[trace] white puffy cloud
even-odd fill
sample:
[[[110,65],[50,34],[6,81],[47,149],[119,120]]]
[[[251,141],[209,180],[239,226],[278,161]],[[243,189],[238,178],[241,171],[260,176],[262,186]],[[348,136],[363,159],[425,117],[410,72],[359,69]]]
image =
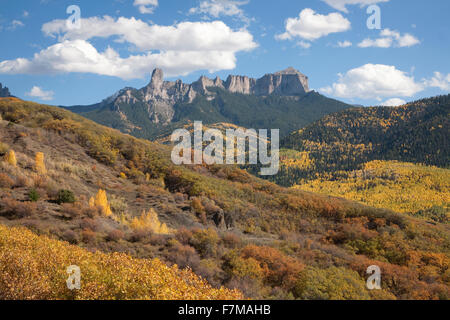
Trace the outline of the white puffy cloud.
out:
[[[95,17],[82,20],[80,29],[68,30],[64,20],[56,20],[44,25],[42,29],[45,34],[53,37],[57,36],[60,42],[49,47],[35,54],[32,59],[19,58],[0,62],[0,73],[13,74],[49,74],[74,72],[89,73],[119,77],[125,79],[142,78],[149,74],[156,67],[162,68],[168,76],[186,75],[192,72],[200,70],[207,70],[211,72],[233,69],[236,65],[236,52],[251,50],[257,46],[251,34],[244,30],[234,31],[222,22],[218,21],[210,22],[185,22],[172,26],[149,25],[141,20],[123,18],[115,19],[106,16],[102,18]],[[95,38],[109,38],[114,37],[116,42],[133,44],[141,54],[132,54],[127,57],[121,57],[118,52],[109,47],[103,52],[99,52],[88,40]]]
[[[256,45],[251,34],[247,30],[234,31],[221,21],[205,22],[182,22],[172,26],[150,25],[138,19],[121,17],[116,20],[110,16],[101,17],[94,17],[81,20],[81,28],[77,29],[73,28],[67,29],[66,20],[55,20],[43,25],[42,30],[47,36],[59,36],[59,40],[74,40],[76,39],[87,40],[94,38],[104,38],[115,37],[117,42],[123,43],[126,42],[134,45],[141,51],[156,50],[195,51],[232,51],[234,52],[253,49]]]
[[[398,47],[410,47],[418,44],[421,42],[417,38],[412,35],[408,33],[402,35],[399,32],[388,29],[385,29],[380,32],[380,38],[374,39],[367,38],[358,44],[359,47],[364,48],[372,47],[385,48],[390,48],[391,46]]]
[[[320,89],[323,92],[337,97],[344,98],[379,99],[386,97],[400,96],[401,97],[410,97],[423,90],[423,85],[415,81],[413,77],[409,76],[404,72],[393,66],[378,64],[367,64],[360,67],[347,71],[344,75],[340,74],[338,81],[330,86]]]
[[[398,106],[405,105],[407,102],[405,100],[398,98],[391,98],[381,104],[381,106],[395,107]]]
[[[309,8],[307,8],[301,11],[298,18],[288,18],[285,25],[286,31],[282,34],[276,36],[277,39],[282,40],[290,40],[297,37],[312,41],[330,34],[347,31],[351,28],[351,24],[349,20],[345,18],[339,13],[331,13],[327,15],[322,15]]]
[[[32,97],[37,98],[41,100],[48,101],[53,100],[54,92],[52,91],[45,91],[41,88],[37,86],[33,86],[30,92],[26,93],[26,95]]]
[[[140,13],[143,14],[151,14],[155,11],[154,10],[158,5],[158,0],[135,0],[133,4],[134,6],[138,7]]]
[[[434,76],[429,79],[424,79],[423,81],[425,86],[430,87],[435,87],[440,89],[443,91],[450,91],[450,73],[446,76],[439,72],[434,72]]]
[[[243,10],[239,7],[246,4],[250,1],[219,0],[204,0],[206,1],[201,1],[199,6],[190,9],[189,12],[191,14],[207,14],[213,17],[217,18],[220,16],[245,16]]]
[[[118,77],[124,79],[144,78],[156,67],[162,68],[168,76],[186,75],[197,70],[208,70],[212,72],[233,69],[236,65],[235,53],[230,51],[168,51],[157,53],[148,53],[140,55],[133,55],[122,59],[116,51],[110,48],[101,53],[86,40],[66,40],[35,54],[32,60],[18,58],[20,59],[0,62],[0,73],[13,74],[33,74],[78,73],[90,73]]]
[[[347,40],[345,41],[338,41],[338,47],[343,48],[351,47],[352,46],[352,42],[351,42]]]
[[[348,11],[346,7],[348,5],[359,5],[362,7],[374,4],[385,2],[389,2],[389,0],[321,0],[323,1],[335,9],[348,13]]]

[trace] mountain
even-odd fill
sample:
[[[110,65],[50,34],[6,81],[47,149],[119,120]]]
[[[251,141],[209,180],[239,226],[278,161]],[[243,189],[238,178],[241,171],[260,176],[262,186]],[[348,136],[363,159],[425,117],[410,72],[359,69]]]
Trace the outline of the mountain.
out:
[[[3,88],[1,82],[0,84],[0,97],[11,97],[11,95],[8,88],[6,87]]]
[[[202,120],[205,124],[228,123],[248,128],[263,129],[279,129],[282,137],[328,114],[348,108],[347,104],[325,97],[316,92],[309,90],[308,78],[292,67],[282,71],[266,75],[259,79],[230,75],[225,82],[218,78],[212,79],[203,76],[197,81],[191,84],[186,84],[181,81],[164,81],[162,69],[154,70],[149,84],[142,89],[125,88],[100,103],[89,106],[79,106],[67,107],[71,111],[82,115],[99,123],[136,136],[153,140],[170,134],[174,129],[196,120]]]
[[[121,133],[63,109],[10,98],[0,98],[0,154],[5,155],[0,162],[0,225],[0,270],[0,297],[72,299],[76,298],[133,299],[157,297],[202,299],[207,297],[228,299],[241,297],[240,293],[223,289],[211,290],[223,286],[232,289],[237,288],[249,298],[264,299],[447,299],[450,295],[448,266],[450,242],[448,225],[437,222],[431,223],[386,209],[374,208],[343,199],[282,187],[257,178],[234,166],[205,165],[177,166],[170,161],[170,147]],[[65,288],[66,268],[69,262],[79,265],[83,271],[82,290],[72,293]],[[382,290],[366,290],[367,266],[376,265],[382,269]],[[210,283],[200,282],[186,267]]]
[[[287,186],[295,184],[304,179],[314,179],[321,175],[334,177],[338,176],[340,171],[362,170],[364,163],[376,160],[393,160],[438,166],[444,168],[448,168],[450,164],[450,102],[450,95],[446,95],[417,101],[398,107],[381,107],[353,108],[326,116],[322,119],[288,136],[281,142],[281,146],[286,149],[280,154],[283,162],[289,165],[282,165],[282,171],[274,178],[276,182]]]

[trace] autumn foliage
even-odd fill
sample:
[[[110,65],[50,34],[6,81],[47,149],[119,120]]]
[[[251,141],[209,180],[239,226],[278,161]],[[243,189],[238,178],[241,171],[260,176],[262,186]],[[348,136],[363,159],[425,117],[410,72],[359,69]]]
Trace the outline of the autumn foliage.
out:
[[[17,167],[17,163],[16,156],[14,150],[10,150],[6,153],[5,157],[5,161],[11,165],[15,167],[16,165]]]
[[[35,158],[35,168],[36,172],[42,175],[45,175],[47,172],[46,167],[44,161],[44,154],[41,152],[37,152]]]
[[[94,206],[101,207],[102,211],[105,216],[109,216],[113,214],[112,213],[108,200],[107,195],[105,190],[100,189],[97,194],[95,198],[92,197],[89,202],[90,207],[96,207]]]
[[[81,248],[60,241],[52,240],[44,236],[38,236],[24,228],[10,228],[0,225],[0,300],[13,299],[17,300],[24,299],[28,300],[45,299],[107,300],[126,299],[164,300],[169,299],[177,300],[186,299],[213,300],[244,299],[243,295],[235,290],[221,289],[213,289],[206,281],[199,278],[189,270],[179,270],[176,266],[170,267],[157,260],[134,259],[127,255],[119,253],[107,254],[99,252],[93,253]],[[81,270],[81,289],[72,291],[67,288],[66,281],[68,277],[66,270],[70,265],[78,265]]]
[[[169,230],[165,223],[160,222],[157,214],[154,209],[151,209],[146,212],[144,211],[141,216],[133,218],[130,224],[131,228],[138,230],[148,230],[154,233],[159,234],[168,234]]]

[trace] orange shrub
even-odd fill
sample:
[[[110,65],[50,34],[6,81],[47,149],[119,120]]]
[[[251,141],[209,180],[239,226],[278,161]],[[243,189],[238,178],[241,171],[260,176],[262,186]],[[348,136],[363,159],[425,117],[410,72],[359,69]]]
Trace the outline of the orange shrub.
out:
[[[8,174],[4,173],[0,173],[0,186],[1,188],[5,188],[10,189],[14,185],[14,181],[10,178]]]
[[[278,250],[274,248],[262,246],[249,245],[241,251],[241,256],[246,259],[252,258],[259,262],[261,267],[264,271],[266,279],[266,282],[272,285],[281,286],[288,290],[294,287],[300,273],[304,269],[304,265],[300,262],[293,258],[285,255]]]

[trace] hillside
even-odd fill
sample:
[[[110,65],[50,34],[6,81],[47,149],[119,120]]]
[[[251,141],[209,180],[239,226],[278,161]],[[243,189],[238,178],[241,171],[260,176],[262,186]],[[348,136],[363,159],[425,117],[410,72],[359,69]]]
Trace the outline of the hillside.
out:
[[[158,260],[134,259],[124,254],[104,254],[100,252],[92,253],[84,249],[42,236],[37,236],[25,228],[8,228],[0,225],[0,268],[2,272],[0,276],[0,300],[19,300],[34,299],[47,300],[60,299],[93,300],[134,300],[138,299],[149,300],[203,300],[244,299],[240,292],[223,289],[213,289],[204,281],[188,270],[179,270],[175,267],[168,267]],[[70,265],[78,265],[82,271],[83,287],[78,291],[70,291],[66,286],[66,280],[68,276],[65,269]],[[163,288],[169,284],[170,287]]]
[[[389,208],[397,212],[409,213],[417,216],[444,223],[450,223],[450,170],[434,167],[394,161],[374,161],[364,164],[363,169],[347,172],[341,172],[339,179],[331,179],[321,178],[304,182],[294,187],[302,190],[342,197],[352,200],[361,202],[374,207],[383,208]]]
[[[203,77],[191,84],[184,84],[179,80],[175,82],[164,81],[162,71],[155,69],[150,83],[142,89],[125,88],[103,102],[90,106],[75,106],[66,108],[101,124],[114,128],[137,137],[153,140],[170,134],[173,130],[193,121],[203,121],[206,125],[224,122],[248,128],[263,129],[280,129],[280,135],[284,136],[317,120],[325,115],[349,108],[350,105],[331,99],[309,90],[306,77],[292,68],[274,74],[269,74],[260,79],[253,79],[242,76],[230,76],[225,82],[217,78],[213,80]]]
[[[290,151],[285,150],[282,159],[285,165],[279,175],[275,177],[277,183],[288,186],[296,184],[302,179],[314,179],[319,175],[328,175],[335,176],[338,171],[349,171],[362,169],[363,164],[375,160],[393,160],[431,165],[446,168],[450,165],[450,143],[448,138],[450,134],[450,95],[416,101],[400,107],[387,107],[353,108],[327,116],[311,125],[292,134],[284,139],[281,144],[285,149],[296,150]]]
[[[433,224],[385,209],[377,209],[343,199],[284,188],[257,178],[234,166],[174,166],[170,160],[170,149],[163,145],[139,139],[102,126],[66,110],[9,98],[0,99],[0,154],[4,156],[0,164],[0,223],[9,227],[0,229],[1,233],[16,243],[47,242],[47,238],[65,241],[90,251],[97,250],[107,254],[117,252],[127,254],[136,259],[159,259],[167,265],[177,265],[182,268],[190,267],[194,273],[204,278],[215,288],[222,286],[239,289],[246,297],[270,299],[446,299],[450,296],[450,238],[449,225],[437,222]],[[366,268],[374,264],[379,265],[383,273],[383,290],[370,291],[365,288]],[[57,279],[60,271],[43,269],[42,288],[53,287],[52,279]],[[9,265],[9,261],[23,260],[20,251],[14,251],[14,257],[1,250],[0,265]],[[16,290],[26,292],[27,279],[21,273],[11,280]],[[88,252],[58,242],[50,242],[64,252],[84,255]],[[142,260],[137,261],[119,254],[125,260],[124,265],[138,265],[155,263]],[[184,292],[173,291],[165,280],[163,288],[170,297],[180,297]],[[22,229],[8,229],[20,226],[25,227],[36,234],[47,236],[39,240]],[[93,261],[113,259],[116,255],[104,256],[96,253]],[[115,295],[113,286],[100,294]],[[222,293],[206,290],[214,298]],[[174,282],[178,283],[178,271],[173,272]],[[65,264],[65,254],[61,253],[61,263]],[[109,274],[108,267],[99,279]],[[197,297],[204,298],[201,289]],[[31,250],[30,255],[40,252]]]

